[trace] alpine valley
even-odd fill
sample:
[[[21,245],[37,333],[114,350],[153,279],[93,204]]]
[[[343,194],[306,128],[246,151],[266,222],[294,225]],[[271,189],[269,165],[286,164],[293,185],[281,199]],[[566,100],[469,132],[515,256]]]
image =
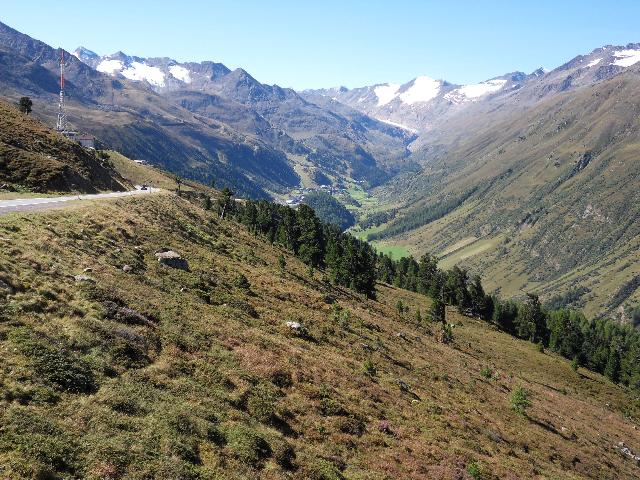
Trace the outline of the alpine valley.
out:
[[[376,198],[375,205],[353,201],[362,228],[355,231],[383,248],[390,245],[417,256],[427,251],[438,255],[445,266],[461,263],[473,272],[484,272],[490,289],[511,298],[533,291],[547,301],[583,307],[593,315],[614,315],[625,321],[633,320],[632,308],[639,299],[640,271],[636,254],[640,240],[638,216],[640,44],[600,47],[550,71],[512,72],[473,85],[458,85],[421,76],[403,84],[383,84],[350,89],[344,87],[302,91],[262,84],[242,69],[231,70],[216,62],[184,63],[168,58],[141,58],[120,52],[103,57],[82,46],[66,57],[69,118],[104,146],[196,180],[231,186],[241,195],[283,198],[296,189],[358,182]],[[27,94],[36,101],[36,115],[48,123],[54,122],[60,51],[0,23],[0,87],[8,100]]]
[[[68,53],[0,23],[0,479],[77,480],[159,480],[640,479],[640,44],[599,47],[551,70],[514,71],[465,86],[421,75],[407,82],[298,91],[261,83],[244,70],[213,61],[185,62],[169,58],[144,58],[121,52],[104,56],[82,46]],[[415,64],[416,73],[429,71],[429,65]]]

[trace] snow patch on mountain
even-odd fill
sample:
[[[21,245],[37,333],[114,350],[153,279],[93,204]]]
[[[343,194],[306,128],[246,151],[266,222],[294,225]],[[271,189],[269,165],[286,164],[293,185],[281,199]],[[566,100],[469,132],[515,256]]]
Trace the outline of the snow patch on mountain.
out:
[[[133,61],[130,66],[120,73],[128,79],[140,81],[145,80],[152,85],[161,87],[165,85],[165,75],[160,68],[149,66],[141,62]]]
[[[418,130],[412,128],[402,124],[388,120],[383,119],[379,118],[378,120],[382,121],[384,123],[397,127],[401,128],[415,134],[416,133],[418,133]]]
[[[374,88],[374,93],[378,99],[378,106],[382,106],[387,104],[397,97],[397,93],[399,88],[400,88],[400,84],[383,84],[385,85],[380,85]]]
[[[117,71],[121,71],[123,67],[122,61],[118,60],[113,60],[107,59],[102,61],[97,65],[96,70],[104,73],[113,74]]]
[[[455,89],[444,95],[444,99],[456,104],[468,101],[475,101],[481,97],[498,91],[504,87],[507,82],[505,79],[493,79],[481,83],[465,85]],[[512,88],[518,86],[513,84]]]
[[[590,68],[598,64],[602,61],[602,58],[598,58],[590,62],[585,66],[588,68]]]
[[[640,50],[628,49],[626,50],[615,51],[613,56],[617,59],[610,64],[612,65],[624,67],[629,67],[639,62],[640,62]]]
[[[409,105],[422,102],[427,102],[435,98],[440,91],[441,86],[440,82],[429,77],[421,76],[414,79],[413,84],[404,92],[399,95],[400,99],[405,103]]]
[[[173,65],[169,67],[169,71],[173,77],[185,83],[191,83],[191,78],[189,70],[179,65]]]
[[[495,92],[499,90],[505,85],[507,81],[503,79],[496,79],[494,80],[490,80],[482,83],[466,85],[457,89],[460,94],[472,99],[476,98]]]

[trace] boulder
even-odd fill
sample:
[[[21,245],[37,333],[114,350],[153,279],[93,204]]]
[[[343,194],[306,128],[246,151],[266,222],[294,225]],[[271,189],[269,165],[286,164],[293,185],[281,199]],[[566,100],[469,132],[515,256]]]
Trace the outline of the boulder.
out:
[[[127,264],[122,267],[122,271],[126,273],[131,273],[133,271],[133,267],[132,266]]]
[[[177,252],[170,250],[165,251],[161,251],[154,254],[160,263],[169,267],[178,269],[183,270],[189,270],[188,264],[187,260],[182,258]]]
[[[74,277],[75,281],[79,283],[85,283],[96,284],[96,280],[93,278],[87,275],[77,275],[75,276]]]
[[[285,323],[287,327],[296,332],[301,332],[302,330],[302,325],[298,322],[292,321],[288,321]]]
[[[5,292],[10,294],[15,292],[12,286],[6,282],[1,279],[0,280],[0,292]]]
[[[148,325],[153,326],[154,322],[148,317],[131,308],[125,306],[121,306],[112,301],[105,301],[103,304],[105,308],[105,313],[107,318],[127,324],[136,325]]]

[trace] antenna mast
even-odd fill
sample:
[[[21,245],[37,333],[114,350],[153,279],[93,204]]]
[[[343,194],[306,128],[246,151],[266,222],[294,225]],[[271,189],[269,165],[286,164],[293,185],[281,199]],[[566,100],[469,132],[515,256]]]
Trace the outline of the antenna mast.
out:
[[[60,86],[59,101],[56,128],[57,132],[65,132],[67,128],[66,115],[65,109],[64,94],[64,50],[61,49],[60,64]]]

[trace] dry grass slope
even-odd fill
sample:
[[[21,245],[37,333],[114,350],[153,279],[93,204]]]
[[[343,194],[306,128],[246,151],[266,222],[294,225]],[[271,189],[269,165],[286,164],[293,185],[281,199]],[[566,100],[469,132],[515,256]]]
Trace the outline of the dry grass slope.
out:
[[[639,453],[640,442],[630,394],[597,375],[572,371],[568,362],[501,333],[480,322],[448,312],[449,321],[455,323],[453,344],[438,343],[436,325],[414,322],[415,311],[427,312],[427,298],[380,284],[376,301],[333,286],[282,250],[174,195],[108,201],[98,206],[33,215],[10,215],[0,218],[0,420],[0,478],[175,479],[377,479],[470,478],[475,464],[483,479],[631,479],[639,476],[640,467],[615,448],[620,440]],[[175,249],[190,263],[188,272],[159,265],[153,252],[166,246]],[[524,418],[509,408],[509,393],[520,384],[532,393],[532,406]],[[308,332],[297,335],[284,325],[286,321],[301,322]],[[399,299],[411,309],[400,316],[395,306]],[[287,257],[284,273],[278,268],[279,255]],[[76,281],[79,274],[95,280]]]
[[[0,185],[14,189],[39,192],[63,192],[74,191],[90,193],[102,190],[122,191],[126,189],[126,182],[92,152],[58,134],[40,122],[19,112],[16,108],[0,100]]]

